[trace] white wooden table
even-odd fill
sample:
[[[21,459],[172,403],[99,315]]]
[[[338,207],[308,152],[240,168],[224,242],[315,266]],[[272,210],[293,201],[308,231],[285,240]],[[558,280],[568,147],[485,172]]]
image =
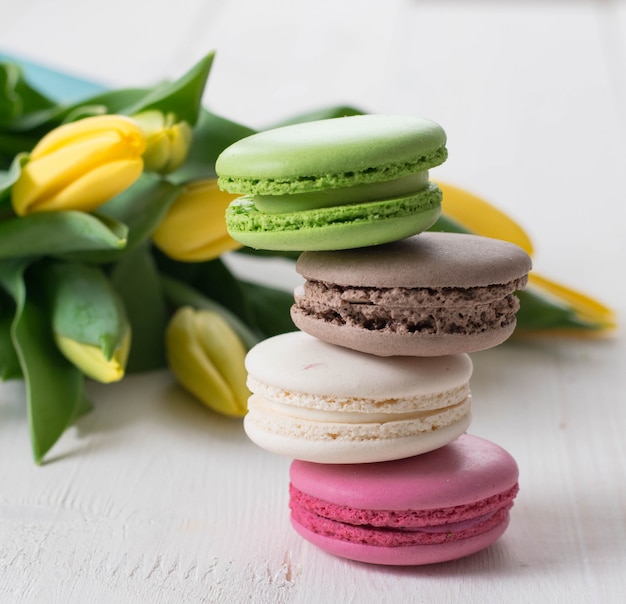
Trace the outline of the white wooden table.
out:
[[[626,345],[620,333],[611,341],[552,341],[513,343],[475,355],[473,433],[498,441],[518,459],[522,487],[508,532],[495,546],[466,559],[435,566],[398,569],[363,565],[328,556],[300,539],[288,525],[287,472],[289,461],[262,451],[247,440],[239,422],[215,416],[178,389],[166,371],[134,376],[115,386],[89,386],[97,408],[61,439],[46,466],[36,468],[31,461],[22,384],[0,384],[0,603],[167,602],[455,602],[614,603],[626,601]],[[498,204],[525,225],[536,243],[535,269],[593,294],[623,313],[626,309],[625,263],[626,4],[615,0],[528,1],[274,0],[84,1],[0,0],[0,49],[114,86],[147,84],[180,74],[208,50],[218,49],[206,99],[207,107],[237,121],[260,127],[296,113],[326,105],[350,102],[369,111],[425,115],[439,121],[448,132],[450,160],[436,171],[437,178],[468,188]],[[289,287],[295,276],[278,268],[266,277]]]

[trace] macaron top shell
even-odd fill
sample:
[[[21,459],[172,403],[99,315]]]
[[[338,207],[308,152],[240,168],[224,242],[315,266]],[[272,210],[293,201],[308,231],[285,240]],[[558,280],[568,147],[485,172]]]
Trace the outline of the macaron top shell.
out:
[[[245,362],[247,371],[252,378],[267,385],[286,391],[339,399],[365,399],[385,401],[433,395],[466,385],[472,374],[472,363],[467,355],[426,358],[404,357],[379,357],[328,344],[303,332],[298,331],[272,337],[258,344],[249,351]]]
[[[438,124],[427,119],[409,116],[363,115],[336,118],[286,126],[258,133],[238,141],[223,151],[217,159],[216,166],[220,187],[231,193],[265,195],[282,195],[396,179],[443,163],[447,157],[445,132]]]
[[[371,510],[432,510],[477,502],[501,493],[513,487],[518,481],[518,467],[512,456],[496,444],[472,435],[464,434],[450,444],[436,450],[413,457],[380,463],[362,464],[319,464],[297,460],[292,462],[290,469],[291,483],[296,489],[316,498],[338,505]]]
[[[297,272],[307,279],[346,286],[423,288],[428,287],[450,287],[465,288],[507,283],[528,273],[531,268],[531,259],[520,247],[505,241],[466,234],[428,232],[374,248],[364,248],[336,251],[305,252],[299,257],[296,267]]]

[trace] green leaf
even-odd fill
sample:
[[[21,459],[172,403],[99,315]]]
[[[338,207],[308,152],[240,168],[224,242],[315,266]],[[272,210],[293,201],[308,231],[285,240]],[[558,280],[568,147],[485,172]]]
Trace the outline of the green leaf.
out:
[[[174,260],[155,249],[154,256],[161,272],[185,282],[207,297],[228,308],[242,320],[250,326],[255,327],[255,317],[250,308],[241,283],[232,273],[223,261],[219,258],[204,262],[187,263]]]
[[[215,53],[209,53],[185,74],[174,82],[161,84],[153,87],[133,88],[102,92],[70,104],[47,104],[42,102],[39,107],[31,102],[31,112],[15,114],[15,109],[8,109],[15,115],[0,128],[0,157],[5,159],[1,165],[7,165],[12,157],[18,153],[30,151],[44,134],[63,123],[91,115],[104,113],[130,115],[149,109],[157,109],[163,112],[174,112],[179,119],[188,121],[191,125],[196,124],[201,107],[202,98]]]
[[[312,121],[357,115],[362,115],[364,112],[356,108],[349,106],[331,106],[333,107],[324,108],[301,114],[295,116],[282,121],[272,126],[272,128],[301,123]]]
[[[20,176],[22,167],[28,160],[27,154],[18,154],[13,160],[10,165],[8,171],[0,171],[0,219],[5,215],[12,215],[13,212],[10,201],[10,189]]]
[[[0,171],[4,171],[9,170],[16,156],[29,151],[33,148],[38,140],[38,137],[25,134],[20,134],[8,133],[0,131]]]
[[[128,230],[125,225],[109,217],[94,215],[76,211],[36,213],[23,217],[17,217],[0,222],[0,259],[5,258],[25,257],[90,250],[122,249],[126,244]]]
[[[31,112],[48,108],[54,105],[53,102],[34,88],[30,86],[23,76],[22,70],[16,63],[0,63],[0,123],[10,122],[21,115]]]
[[[51,262],[45,264],[44,275],[47,296],[50,301],[52,330],[55,334],[69,338],[79,343],[95,346],[101,349],[105,358],[109,361],[116,349],[121,346],[128,329],[128,322],[122,301],[109,280],[98,267],[68,262]]]
[[[11,326],[15,313],[15,304],[11,301],[5,298],[4,292],[0,288],[0,380],[4,381],[12,379],[17,379],[22,377],[21,367],[11,337]]]
[[[83,389],[84,379],[81,373],[63,357],[56,347],[52,335],[47,311],[34,296],[28,296],[24,275],[27,265],[25,261],[7,261],[0,264],[0,284],[14,299],[16,306],[16,312],[11,328],[11,337],[18,356],[26,384],[27,396],[28,416],[33,454],[36,463],[40,464],[47,453],[75,418],[78,410],[82,407],[84,399]]]
[[[597,329],[597,326],[581,321],[571,309],[541,294],[530,286],[528,289],[515,293],[520,301],[520,308],[517,314],[517,331],[522,331],[557,330],[579,329],[588,330]]]
[[[164,180],[148,175],[144,175],[128,189],[98,209],[99,216],[104,217],[116,224],[124,224],[128,230],[126,245],[115,249],[104,249],[93,251],[81,251],[63,255],[64,258],[94,263],[105,263],[117,261],[122,256],[148,240],[165,215],[171,204],[180,192],[182,188]]]
[[[175,308],[189,304],[195,308],[226,309],[233,319],[227,318],[233,328],[249,347],[257,340],[296,329],[290,317],[290,309],[293,303],[293,294],[284,290],[247,282],[236,279],[219,258],[210,262],[189,264],[171,262],[162,277],[168,302]]]
[[[161,275],[161,278],[166,299],[169,305],[174,309],[186,306],[190,306],[196,309],[200,309],[211,310],[220,314],[237,334],[248,349],[260,341],[261,335],[256,333],[227,308],[202,294],[194,288],[183,282],[166,275]]]
[[[256,318],[256,322],[260,327],[265,338],[297,329],[290,318],[290,309],[294,302],[293,293],[255,283],[243,282],[244,291]]]
[[[215,53],[209,53],[178,80],[151,87],[125,89],[103,92],[69,104],[55,104],[32,88],[21,78],[16,82],[20,68],[10,64],[5,73],[5,85],[2,91],[2,80],[0,76],[0,123],[4,121],[0,128],[0,168],[7,166],[16,154],[30,151],[43,135],[63,123],[91,115],[98,115],[102,113],[132,115],[145,110],[156,109],[165,113],[172,112],[180,119],[188,122],[192,125],[196,124],[201,108],[202,98]],[[19,93],[26,96],[20,98]],[[2,119],[3,113],[7,119]]]
[[[254,318],[250,311],[249,305],[244,292],[241,281],[237,279],[226,265],[219,257],[208,262],[198,263],[196,267],[197,271],[192,283],[203,294],[230,309],[249,324],[253,324]]]
[[[48,103],[57,104],[75,101],[102,91],[104,87],[99,83],[81,78],[25,59],[21,56],[17,57],[0,52],[0,61],[17,65],[22,70],[24,81],[40,95],[44,96]]]
[[[5,122],[9,122],[14,119],[22,113],[22,103],[16,88],[20,73],[19,66],[12,64],[0,64],[0,123]]]
[[[195,127],[191,149],[185,162],[181,168],[169,175],[169,180],[179,183],[215,177],[215,162],[218,156],[226,147],[240,139],[255,133],[255,131],[247,127],[228,120],[201,108],[198,121]]]
[[[84,108],[95,107],[106,108],[106,112],[112,114],[126,114],[126,109],[136,104],[151,91],[146,88],[132,88],[104,92],[67,105],[59,105],[27,114],[4,126],[7,131],[17,133],[28,134],[33,140],[33,145],[46,133],[53,128],[66,122],[74,115],[79,115]]]
[[[111,272],[111,280],[116,290],[122,298],[132,330],[132,343],[127,366],[128,373],[150,370],[165,366],[164,332],[168,321],[167,311],[160,277],[148,246],[143,244],[122,257]]]
[[[180,78],[174,82],[164,84],[155,88],[136,104],[124,110],[126,114],[133,115],[143,111],[155,109],[165,113],[174,113],[178,119],[186,121],[193,126],[197,122],[205,86],[211,69],[215,53],[211,52],[202,59]]]
[[[108,108],[106,105],[98,104],[86,104],[75,108],[65,116],[64,122],[68,123],[91,117],[104,115],[108,113]]]

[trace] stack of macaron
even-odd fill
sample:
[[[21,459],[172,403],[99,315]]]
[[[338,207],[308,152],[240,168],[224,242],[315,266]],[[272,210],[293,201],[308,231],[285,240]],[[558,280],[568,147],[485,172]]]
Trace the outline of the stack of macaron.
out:
[[[335,555],[376,564],[411,565],[445,561],[473,553],[493,543],[505,530],[518,485],[518,466],[505,449],[467,432],[471,419],[471,353],[501,344],[513,333],[518,302],[514,294],[525,286],[531,260],[523,250],[503,241],[462,234],[427,232],[441,214],[441,193],[427,172],[447,159],[446,134],[437,123],[416,117],[363,115],[291,125],[255,134],[230,146],[218,158],[216,168],[221,188],[240,195],[227,210],[226,219],[231,237],[256,249],[301,251],[295,268],[304,280],[296,290],[291,315],[298,330],[267,339],[250,350],[245,360],[251,396],[243,426],[251,440],[266,450],[290,457],[290,504],[292,525],[304,538]]]

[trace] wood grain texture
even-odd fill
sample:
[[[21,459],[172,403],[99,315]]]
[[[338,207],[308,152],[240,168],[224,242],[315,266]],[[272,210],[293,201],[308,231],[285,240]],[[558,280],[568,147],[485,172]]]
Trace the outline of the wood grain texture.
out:
[[[302,541],[289,526],[287,504],[287,460],[264,452],[248,441],[239,422],[217,417],[178,389],[166,371],[129,377],[116,386],[89,385],[97,408],[63,436],[45,467],[34,467],[29,449],[22,384],[0,384],[0,603],[138,602],[297,603],[339,602],[616,603],[625,600],[626,526],[626,345],[622,332],[610,341],[516,341],[474,355],[472,432],[503,445],[520,464],[521,486],[509,530],[495,546],[466,559],[429,567],[399,569],[369,566],[331,557]],[[218,51],[205,102],[212,110],[256,127],[323,105],[350,103],[371,111],[425,115],[442,123],[449,135],[450,159],[436,171],[436,177],[466,187],[498,204],[528,228],[537,249],[534,269],[598,296],[624,313],[626,309],[623,166],[626,162],[626,4],[617,0],[517,1],[320,0],[295,3],[286,0],[140,1],[109,0],[105,9],[95,2],[26,0],[19,3],[0,0],[0,48],[113,85],[136,85],[176,76],[211,48]],[[281,262],[268,269],[261,279],[292,286],[298,278]],[[255,263],[231,261],[240,274],[259,277]]]

